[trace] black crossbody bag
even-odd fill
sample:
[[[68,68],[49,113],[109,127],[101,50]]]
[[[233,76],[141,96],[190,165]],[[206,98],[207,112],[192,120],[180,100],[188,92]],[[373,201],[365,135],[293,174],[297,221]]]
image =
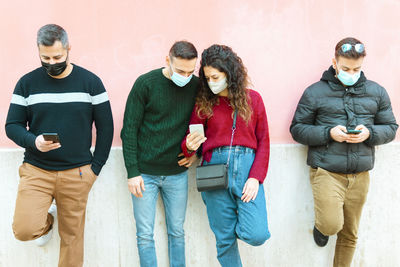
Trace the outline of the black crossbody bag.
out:
[[[218,164],[202,166],[198,166],[196,169],[196,178],[197,190],[200,192],[204,191],[208,191],[228,188],[228,169],[233,141],[234,135],[236,129],[236,125],[237,111],[235,111],[234,116],[232,128],[232,132],[229,150],[227,162],[226,164]]]

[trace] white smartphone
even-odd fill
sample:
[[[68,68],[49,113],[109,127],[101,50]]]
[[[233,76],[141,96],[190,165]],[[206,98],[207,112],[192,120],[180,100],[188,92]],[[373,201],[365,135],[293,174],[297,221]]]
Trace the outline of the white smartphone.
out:
[[[189,128],[190,133],[197,132],[201,134],[203,136],[205,136],[204,132],[204,128],[203,124],[191,124],[190,123]]]

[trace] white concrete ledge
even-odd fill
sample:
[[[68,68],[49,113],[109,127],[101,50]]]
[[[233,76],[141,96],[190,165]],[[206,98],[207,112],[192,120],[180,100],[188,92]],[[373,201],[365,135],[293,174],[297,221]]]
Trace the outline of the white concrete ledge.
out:
[[[330,240],[327,247],[319,248],[313,243],[312,232],[314,220],[313,203],[306,162],[306,147],[298,145],[272,145],[270,167],[265,185],[270,230],[273,237],[260,247],[251,247],[240,241],[240,250],[244,266],[293,267],[320,267],[331,266],[334,250],[334,237]],[[126,174],[120,147],[114,147],[108,161],[90,194],[88,205],[85,235],[85,267],[124,267],[139,266],[138,255],[136,245],[135,228],[130,195],[126,185]],[[393,267],[400,266],[400,182],[400,143],[393,143],[377,148],[375,169],[371,173],[371,182],[369,195],[361,220],[359,242],[353,262],[353,267]],[[0,149],[0,212],[0,267],[20,267],[24,266],[39,267],[56,266],[59,252],[59,238],[57,233],[46,247],[40,249],[30,242],[19,242],[13,236],[11,228],[18,182],[18,168],[24,156],[21,149]],[[185,223],[187,266],[211,267],[219,266],[216,258],[215,239],[209,227],[204,204],[195,188],[193,167],[190,172],[188,211]],[[167,242],[162,203],[159,199],[155,235],[159,267],[168,266]]]

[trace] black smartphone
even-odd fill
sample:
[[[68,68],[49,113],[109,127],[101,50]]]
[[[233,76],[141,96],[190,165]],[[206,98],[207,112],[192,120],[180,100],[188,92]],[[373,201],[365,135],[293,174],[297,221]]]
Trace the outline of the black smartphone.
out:
[[[347,134],[358,134],[362,132],[361,130],[347,130]]]
[[[53,143],[60,143],[60,141],[59,137],[57,133],[44,133],[42,134],[43,136],[45,141],[53,141]]]

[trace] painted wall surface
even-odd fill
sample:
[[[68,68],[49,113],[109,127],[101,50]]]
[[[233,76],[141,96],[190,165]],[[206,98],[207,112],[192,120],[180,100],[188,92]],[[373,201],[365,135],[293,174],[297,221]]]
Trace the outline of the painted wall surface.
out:
[[[265,192],[271,238],[261,247],[252,247],[241,242],[239,244],[243,265],[247,267],[326,267],[331,266],[334,251],[335,237],[331,237],[326,248],[317,247],[313,241],[312,230],[314,223],[313,199],[308,174],[308,168],[305,164],[306,150],[304,146],[296,145],[272,145],[270,168],[265,185]],[[126,173],[124,169],[121,148],[111,150],[111,156],[90,192],[87,209],[85,236],[85,267],[134,267],[139,265],[136,243],[136,232],[130,195],[126,185]],[[378,147],[376,155],[376,165],[371,174],[371,182],[359,229],[359,239],[352,267],[400,267],[400,207],[398,203],[398,188],[400,188],[400,158],[398,154],[400,142]],[[22,149],[0,149],[0,168],[2,175],[0,182],[0,267],[45,267],[56,266],[59,253],[59,235],[55,234],[49,244],[42,248],[37,247],[31,242],[21,242],[14,239],[11,227],[18,182],[18,168],[23,156]],[[219,267],[216,257],[215,238],[209,227],[205,207],[195,187],[193,167],[189,173],[189,196],[187,214],[185,223],[187,267]],[[168,266],[168,254],[164,212],[162,202],[158,200],[155,227],[155,242],[160,267]]]
[[[39,60],[35,41],[37,31],[43,24],[56,23],[61,25],[68,31],[72,49],[70,55],[71,61],[92,71],[101,77],[109,93],[115,120],[115,132],[114,145],[119,146],[121,142],[119,137],[126,98],[135,80],[139,75],[152,69],[164,66],[166,56],[172,43],[177,40],[186,39],[194,43],[200,52],[214,43],[228,44],[241,56],[247,68],[255,89],[259,91],[263,97],[269,118],[272,143],[293,143],[288,130],[296,105],[304,89],[321,77],[322,72],[330,66],[335,44],[344,37],[354,36],[365,42],[368,55],[363,68],[368,79],[377,81],[386,88],[391,98],[395,113],[400,119],[400,19],[400,0],[356,0],[352,1],[286,0],[254,0],[248,1],[234,0],[204,1],[122,0],[114,1],[98,0],[44,1],[0,0],[0,31],[2,35],[0,45],[0,88],[2,96],[0,100],[0,125],[4,125],[9,103],[15,84],[21,76],[39,66]],[[4,127],[0,126],[0,147],[16,147],[5,135]]]

